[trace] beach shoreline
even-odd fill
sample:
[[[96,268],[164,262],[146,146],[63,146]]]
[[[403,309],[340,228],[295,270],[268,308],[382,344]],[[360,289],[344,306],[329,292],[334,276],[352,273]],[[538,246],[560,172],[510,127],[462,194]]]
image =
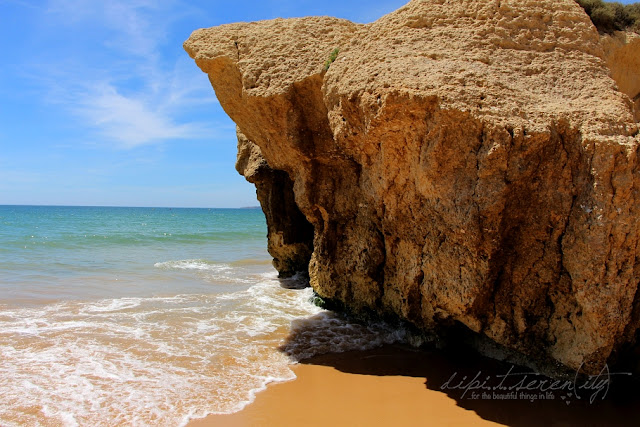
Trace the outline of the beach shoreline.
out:
[[[472,354],[449,354],[440,351],[418,350],[403,345],[393,344],[370,350],[318,355],[292,366],[296,379],[289,382],[271,384],[241,411],[226,415],[211,415],[205,418],[191,421],[187,426],[194,427],[218,426],[361,425],[373,426],[398,425],[504,425],[523,426],[546,425],[624,425],[640,414],[640,408],[637,390],[619,389],[620,384],[612,381],[606,393],[583,389],[580,398],[569,391],[530,390],[527,394],[516,386],[521,378],[513,375],[503,384],[504,390],[465,390],[464,386],[478,373],[485,379],[487,387],[496,387],[509,371],[510,365]],[[527,384],[534,378],[543,378],[529,372]],[[466,383],[461,380],[466,376]]]

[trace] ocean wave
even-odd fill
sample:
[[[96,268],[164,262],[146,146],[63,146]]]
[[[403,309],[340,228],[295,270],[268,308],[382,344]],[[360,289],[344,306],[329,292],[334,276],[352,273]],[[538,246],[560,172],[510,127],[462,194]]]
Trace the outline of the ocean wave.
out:
[[[83,311],[88,312],[111,312],[134,309],[140,305],[142,300],[141,298],[123,298],[115,300],[105,300],[95,304],[89,304],[83,308]]]
[[[318,310],[306,301],[310,295],[291,295],[291,291],[281,288],[276,280],[266,281],[244,291],[222,295],[180,295],[169,297],[108,299],[94,302],[65,302],[38,308],[13,308],[0,315],[0,388],[4,392],[0,404],[0,424],[126,425],[183,424],[189,419],[212,413],[227,413],[236,411],[252,400],[255,392],[264,388],[268,382],[293,379],[289,358],[277,350],[292,318]],[[274,307],[282,307],[282,300],[297,305],[284,312]]]
[[[262,275],[259,282],[241,291],[216,295],[190,294],[148,298],[121,298],[87,302],[64,302],[41,307],[8,309],[0,315],[0,388],[4,392],[0,404],[0,425],[44,424],[79,425],[184,425],[188,420],[214,413],[231,413],[239,410],[254,399],[255,394],[271,382],[292,380],[294,376],[289,364],[317,354],[367,348],[403,338],[384,325],[359,325],[310,304],[312,289],[288,289],[283,287],[273,273]],[[185,261],[166,265],[192,268],[220,268],[207,262]]]
[[[294,360],[298,361],[318,355],[329,353],[338,353],[357,350],[370,350],[386,344],[390,344],[407,341],[407,333],[405,329],[393,327],[384,322],[357,323],[349,320],[339,314],[328,312],[322,312],[307,318],[293,319],[291,326],[291,333],[286,342],[280,349]]]
[[[202,259],[189,259],[185,260],[177,260],[155,263],[153,267],[163,270],[168,271],[192,273],[199,278],[211,284],[220,285],[234,284],[247,286],[255,284],[258,281],[263,279],[262,273],[256,274],[256,271],[263,271],[265,265],[252,265],[246,264],[242,266],[234,266],[228,263],[224,263],[214,262]]]
[[[203,271],[220,272],[232,270],[231,266],[224,263],[216,263],[198,259],[192,260],[184,260],[160,262],[154,264],[154,267],[162,269],[173,270],[194,270]]]

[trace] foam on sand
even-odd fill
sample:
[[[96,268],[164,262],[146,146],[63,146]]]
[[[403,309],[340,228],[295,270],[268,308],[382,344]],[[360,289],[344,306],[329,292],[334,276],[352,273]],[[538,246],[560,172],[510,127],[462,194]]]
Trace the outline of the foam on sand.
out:
[[[0,316],[0,423],[4,425],[44,424],[81,425],[176,425],[213,413],[230,413],[240,410],[271,382],[287,381],[296,378],[290,366],[302,357],[324,352],[371,347],[402,338],[383,325],[361,326],[318,308],[309,302],[313,292],[309,289],[285,289],[272,274],[253,277],[254,285],[242,291],[216,295],[192,294],[167,297],[106,299],[92,302],[75,301],[53,304],[35,308],[5,308]],[[286,343],[293,322],[294,329],[313,323],[307,339]]]

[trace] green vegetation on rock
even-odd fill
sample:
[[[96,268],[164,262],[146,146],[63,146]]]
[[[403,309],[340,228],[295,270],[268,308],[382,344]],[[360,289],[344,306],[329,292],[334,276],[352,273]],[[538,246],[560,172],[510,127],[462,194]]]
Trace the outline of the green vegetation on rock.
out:
[[[339,48],[335,48],[331,53],[328,59],[325,63],[324,67],[324,71],[327,71],[332,63],[336,60],[339,53]]]
[[[640,32],[640,3],[636,3],[627,5],[623,5],[617,2],[605,2],[601,0],[575,0],[586,12],[600,33],[611,33],[615,31],[627,30]]]

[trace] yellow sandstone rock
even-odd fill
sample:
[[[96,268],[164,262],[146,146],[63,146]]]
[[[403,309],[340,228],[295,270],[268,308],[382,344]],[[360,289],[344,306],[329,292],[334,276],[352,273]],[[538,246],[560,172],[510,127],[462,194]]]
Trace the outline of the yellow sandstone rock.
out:
[[[460,324],[534,360],[555,360],[570,368],[593,372],[634,340],[640,320],[638,241],[640,171],[638,167],[638,127],[631,98],[637,90],[637,40],[602,39],[583,10],[572,0],[416,0],[366,26],[332,18],[304,18],[225,25],[193,32],[184,48],[209,77],[221,104],[239,128],[238,168],[256,187],[269,224],[269,248],[284,275],[308,266],[312,286],[321,297],[339,301],[351,310],[396,315],[425,330],[440,330]],[[325,63],[335,48],[340,51],[326,72]]]
[[[620,31],[612,35],[603,35],[601,39],[605,54],[605,58],[611,71],[611,75],[618,85],[619,90],[628,96],[634,103],[636,121],[640,123],[640,34],[633,32],[624,32]]]

